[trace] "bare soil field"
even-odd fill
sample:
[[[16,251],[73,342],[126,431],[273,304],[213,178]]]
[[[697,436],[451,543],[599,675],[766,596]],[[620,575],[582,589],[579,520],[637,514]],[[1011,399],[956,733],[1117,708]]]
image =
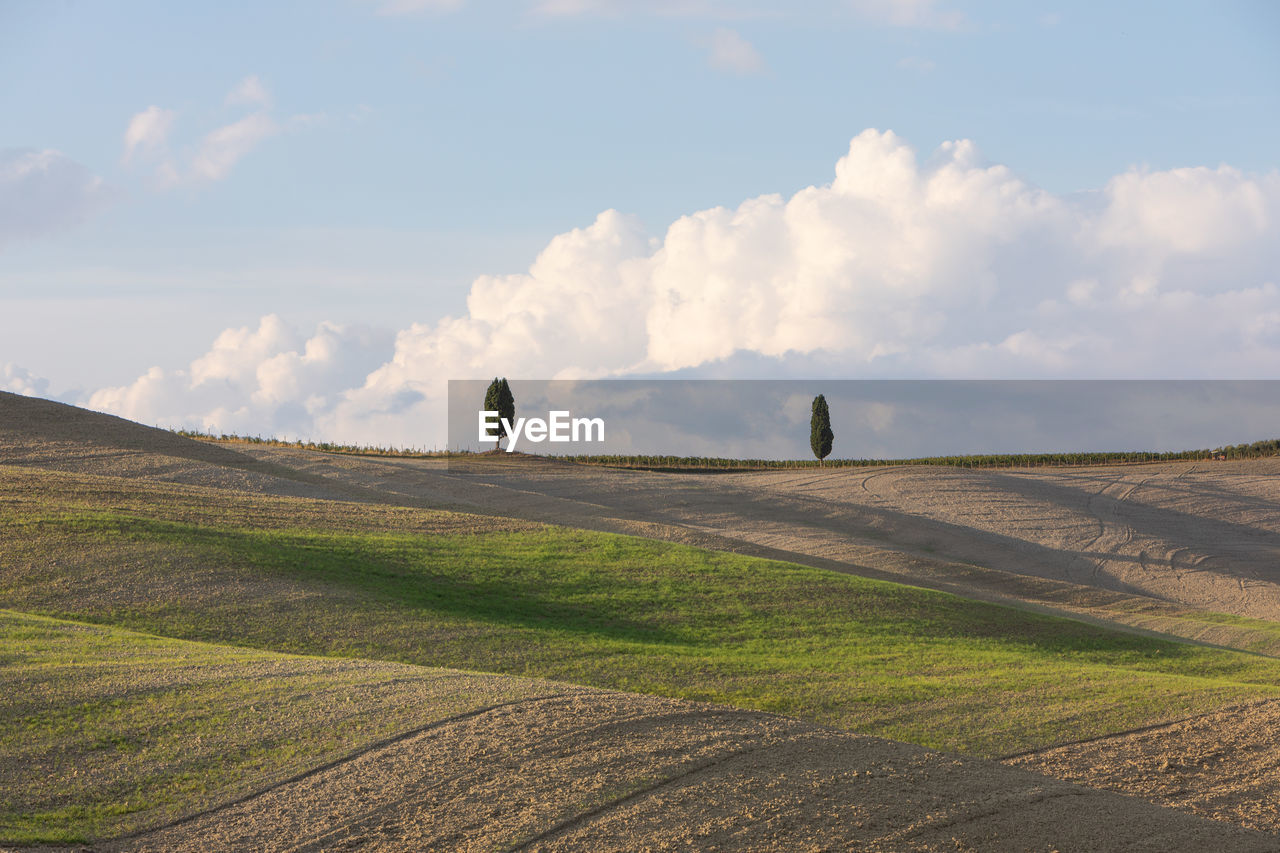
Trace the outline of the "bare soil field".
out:
[[[1275,837],[1166,810],[1138,801],[987,762],[947,756],[917,747],[833,731],[775,716],[640,696],[576,691],[527,699],[444,721],[409,738],[205,815],[100,849],[147,851],[270,850],[785,850],[1050,851],[1274,850]]]
[[[1277,837],[1239,828],[1280,829],[1275,802],[1277,705],[1262,705],[1008,759],[1091,789],[1011,767],[840,732],[768,715],[600,690],[490,709],[451,721],[221,808],[121,842],[109,849],[585,849],[1152,850],[1275,850]],[[264,446],[209,444],[61,405],[0,394],[0,464],[98,475],[106,491],[134,477],[242,492],[461,510],[490,516],[617,532],[781,559],[1280,656],[1280,636],[1269,627],[1280,615],[1280,461],[1190,462],[1091,468],[975,470],[930,467],[679,474],[597,468],[526,457],[489,456],[464,465],[437,459],[349,456]],[[1228,823],[1211,821],[1096,788],[1107,788]]]
[[[1008,763],[1094,787],[1133,793],[1150,801],[1237,824],[1273,830],[1280,826],[1280,703],[1268,702],[1225,710],[1135,732],[1111,736],[1010,758]]]

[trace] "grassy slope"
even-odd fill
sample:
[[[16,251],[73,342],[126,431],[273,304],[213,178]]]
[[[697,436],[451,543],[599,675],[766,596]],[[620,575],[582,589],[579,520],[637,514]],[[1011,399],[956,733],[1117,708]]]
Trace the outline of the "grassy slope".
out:
[[[548,686],[524,679],[502,679],[380,662],[308,658],[182,641],[0,610],[0,768],[0,838],[10,842],[75,841],[114,835],[161,822],[233,798],[388,737],[464,711],[546,691]]]
[[[541,676],[595,685],[722,702],[773,711],[945,749],[994,755],[1141,725],[1256,697],[1280,695],[1280,660],[1145,638],[917,589],[783,564],[626,537],[488,520],[440,512],[231,496],[174,487],[112,484],[110,480],[9,471],[0,475],[0,606],[126,626],[159,634],[291,652],[359,657]]]

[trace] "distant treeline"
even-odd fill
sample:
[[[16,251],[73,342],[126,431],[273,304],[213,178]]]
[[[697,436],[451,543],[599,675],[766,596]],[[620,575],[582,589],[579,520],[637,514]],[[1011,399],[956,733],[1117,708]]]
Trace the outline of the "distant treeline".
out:
[[[1212,449],[1163,452],[1138,451],[961,455],[922,457],[903,459],[829,459],[821,463],[817,459],[795,460],[737,459],[651,455],[594,455],[565,457],[569,460],[585,464],[653,470],[709,470],[792,469],[834,467],[861,467],[907,465],[927,465],[975,468],[1107,465],[1170,461],[1260,458],[1280,455],[1280,438]]]
[[[276,447],[291,448],[357,455],[409,457],[446,457],[464,455],[471,455],[434,449],[410,448],[405,449],[385,447],[340,444],[331,442],[319,442],[281,439],[274,437],[232,435],[228,434],[216,434],[190,430],[179,429],[172,432],[185,437],[200,440],[233,443],[244,443]]]
[[[1280,438],[1210,449],[1163,452],[1142,451],[961,455],[890,459],[829,459],[820,463],[817,459],[794,460],[737,459],[664,455],[592,455],[553,457],[565,461],[591,465],[662,471],[784,469],[910,465],[928,465],[976,468],[1070,466],[1105,465],[1188,460],[1241,459],[1280,456]],[[176,429],[177,434],[194,439],[244,443],[357,455],[441,458],[486,455],[460,451],[408,449],[280,439],[273,437],[228,435]]]

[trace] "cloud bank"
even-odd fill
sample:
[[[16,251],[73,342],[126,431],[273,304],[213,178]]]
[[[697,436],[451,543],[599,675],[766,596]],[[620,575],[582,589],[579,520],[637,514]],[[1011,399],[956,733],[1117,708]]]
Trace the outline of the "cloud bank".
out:
[[[610,209],[589,225],[554,237],[524,274],[482,276],[472,283],[465,314],[410,325],[393,338],[326,323],[305,339],[271,316],[257,328],[225,331],[207,355],[181,370],[154,369],[128,386],[97,391],[89,405],[139,420],[207,429],[414,446],[443,446],[445,379],[494,376],[552,378],[657,375],[997,378],[1269,378],[1280,374],[1280,174],[1247,175],[1228,166],[1126,171],[1095,192],[1063,197],[1030,186],[1006,166],[987,164],[969,140],[945,143],[924,162],[894,133],[867,130],[853,139],[829,183],[688,214],[651,238],[634,219]]]
[[[7,362],[0,373],[0,390],[27,396],[40,397],[46,397],[48,393],[49,381],[32,373],[27,369]]]
[[[313,435],[344,398],[344,390],[360,386],[368,374],[393,355],[391,334],[322,322],[310,338],[299,335],[276,316],[268,315],[255,327],[227,329],[218,336],[210,350],[183,369],[167,370],[154,366],[129,386],[101,389],[90,396],[89,407],[157,425],[247,435]]]

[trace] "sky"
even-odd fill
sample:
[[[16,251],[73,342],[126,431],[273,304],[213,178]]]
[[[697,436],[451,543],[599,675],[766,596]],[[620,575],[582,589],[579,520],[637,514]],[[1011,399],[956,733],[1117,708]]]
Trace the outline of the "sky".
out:
[[[1261,0],[1052,4],[911,0],[796,2],[689,0],[351,0],[204,4],[0,0],[0,389],[60,399],[156,425],[367,444],[443,446],[448,379],[650,377],[891,379],[1268,379],[1280,372],[1280,8]]]

